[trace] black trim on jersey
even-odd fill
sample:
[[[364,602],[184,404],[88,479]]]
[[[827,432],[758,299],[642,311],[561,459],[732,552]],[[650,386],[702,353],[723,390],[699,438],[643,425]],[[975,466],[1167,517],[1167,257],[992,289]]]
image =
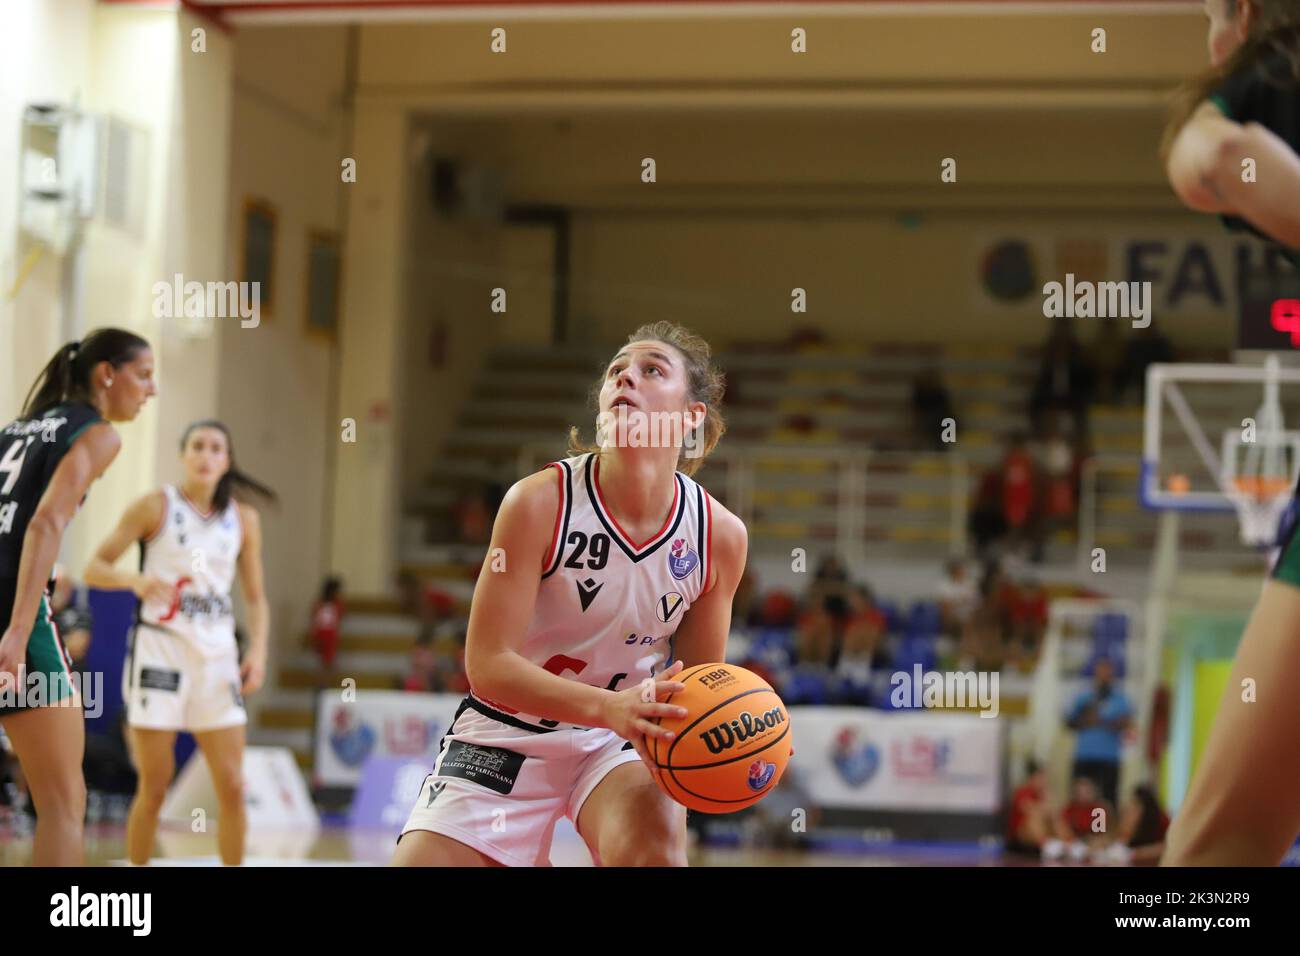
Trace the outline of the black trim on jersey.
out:
[[[664,532],[659,532],[659,540],[645,550],[639,552],[633,551],[620,532],[607,521],[594,487],[592,464],[595,454],[590,453],[585,466],[585,481],[589,499],[593,511],[601,524],[623,551],[634,563],[652,555],[671,539],[679,526],[686,509],[686,491],[680,474],[674,472],[674,478],[677,483],[677,508],[670,527]]]
[[[465,698],[462,707],[467,706],[490,718],[519,729],[537,733],[549,733],[559,728],[547,728],[535,726],[489,706],[476,698],[471,694]]]
[[[562,484],[562,517],[558,537],[555,543],[556,552],[551,565],[541,576],[544,580],[554,573],[560,566],[565,548],[572,504],[572,469],[566,460],[555,463],[561,466],[565,480]]]
[[[136,643],[136,634],[140,626],[144,624],[142,616],[143,600],[138,598],[134,611],[134,625],[130,631],[128,652],[126,662],[128,670],[128,690],[134,689],[134,677],[133,666]],[[146,560],[147,539],[139,539],[139,571],[143,573]],[[165,510],[167,506],[167,496],[164,491]],[[165,527],[167,516],[165,512],[163,527]]]
[[[707,577],[705,539],[705,522],[706,524],[704,493],[702,488],[697,482],[695,485],[697,501],[697,544],[701,577],[701,595],[707,588]]]
[[[126,657],[125,666],[127,670],[127,689],[128,693],[135,688],[134,671],[133,667],[136,641],[136,635],[138,628],[138,621],[137,626],[130,629],[128,641],[128,652]],[[123,700],[124,707],[130,702]]]
[[[454,728],[456,723],[461,716],[471,705],[471,698],[467,696],[460,704],[447,729],[440,739],[438,747],[439,758],[446,744],[448,738],[454,734]]]

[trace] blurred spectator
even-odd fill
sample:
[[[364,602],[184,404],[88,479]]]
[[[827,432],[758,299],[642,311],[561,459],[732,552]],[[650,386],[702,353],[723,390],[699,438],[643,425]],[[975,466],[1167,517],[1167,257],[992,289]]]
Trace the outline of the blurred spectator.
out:
[[[323,583],[321,593],[312,610],[311,623],[311,639],[322,664],[322,683],[332,685],[339,640],[339,632],[345,609],[341,588],[343,584],[338,577],[330,576]]]
[[[797,664],[831,668],[834,662],[835,652],[836,621],[833,612],[836,608],[836,601],[827,595],[820,604],[812,604],[801,616],[797,627],[796,642]]]
[[[1060,415],[1050,430],[1044,448],[1043,464],[1044,476],[1044,499],[1043,503],[1044,533],[1049,534],[1059,529],[1073,528],[1075,523],[1077,475],[1074,446],[1069,433],[1069,418]]]
[[[845,625],[841,650],[836,666],[839,701],[845,704],[867,706],[871,704],[870,681],[873,661],[881,647],[886,627],[885,616],[875,605],[869,589],[864,586],[856,586],[850,594],[848,619]]]
[[[1013,662],[1025,662],[1027,670],[1036,660],[1048,622],[1048,596],[1038,577],[1030,572],[1023,577],[1021,587],[1014,587],[1007,591],[1009,626],[1009,656]]]
[[[937,597],[940,605],[942,625],[946,633],[960,635],[980,603],[980,596],[975,582],[970,574],[965,561],[959,558],[950,558],[946,564],[944,576],[938,588]]]
[[[1120,401],[1124,400],[1130,389],[1136,389],[1139,402],[1145,397],[1146,373],[1147,367],[1154,363],[1174,362],[1175,354],[1171,343],[1159,330],[1153,317],[1148,326],[1135,332],[1128,341],[1120,378]]]
[[[490,505],[486,491],[480,488],[465,491],[452,507],[452,514],[458,543],[470,545],[486,544],[490,537],[492,518]]]
[[[1032,759],[1028,762],[1026,779],[1013,792],[1008,813],[1004,846],[1007,852],[1032,855],[1036,858],[1043,854],[1056,855],[1056,850],[1070,840],[1071,835],[1060,815],[1053,813],[1049,805],[1046,773],[1043,767]]]
[[[844,598],[824,593],[820,603],[811,603],[800,617],[796,633],[796,662],[782,688],[782,697],[787,704],[823,704],[831,702],[832,676],[837,657],[836,636],[837,625],[835,613]]]
[[[1087,430],[1087,405],[1091,398],[1092,376],[1082,350],[1074,336],[1072,328],[1067,320],[1055,324],[1044,348],[1042,362],[1031,394],[1029,415],[1034,434],[1044,434],[1045,414],[1057,410],[1067,411],[1075,418],[1076,431],[1083,432]]]
[[[399,602],[403,613],[412,616],[421,616],[422,589],[419,579],[408,570],[401,570],[397,576],[397,586],[399,597]]]
[[[1004,649],[1005,619],[1000,592],[1001,576],[994,566],[990,566],[982,579],[980,589],[980,603],[969,619],[962,634],[959,649],[959,670],[997,671],[1002,668]]]
[[[833,553],[822,557],[807,596],[807,606],[811,608],[823,608],[834,620],[837,625],[846,617],[848,609],[848,598],[851,587],[846,569],[838,556]]]
[[[1006,523],[1004,519],[1000,476],[997,470],[988,470],[982,476],[972,504],[968,521],[968,529],[974,544],[976,556],[982,559],[988,555],[989,549],[1006,533]]]
[[[768,592],[763,598],[758,614],[759,618],[758,623],[762,626],[772,628],[789,628],[794,626],[798,608],[797,600],[788,592],[779,589]]]
[[[437,676],[436,655],[432,642],[422,639],[416,642],[411,651],[408,672],[402,679],[400,689],[409,692],[434,692],[439,689]]]
[[[1119,321],[1101,321],[1089,351],[1089,357],[1095,378],[1095,400],[1108,404],[1117,402],[1121,394],[1126,348]]]
[[[1122,735],[1131,726],[1133,709],[1127,697],[1113,685],[1114,665],[1105,657],[1095,660],[1092,687],[1080,692],[1068,713],[1068,726],[1077,732],[1073,771],[1074,777],[1087,777],[1095,781],[1103,797],[1113,805],[1117,802],[1118,778]]]
[[[435,642],[436,659],[435,664],[438,676],[437,683],[440,691],[458,694],[465,694],[469,692],[469,684],[465,668],[465,633],[461,632],[453,637],[444,637]]]
[[[1037,498],[1037,469],[1026,445],[1026,436],[1022,433],[1015,433],[1012,438],[1000,466],[1000,479],[1002,514],[1007,533],[1015,546],[1034,541]]]
[[[1136,863],[1156,863],[1163,852],[1164,843],[1170,820],[1160,803],[1152,787],[1144,784],[1135,788],[1132,796],[1123,809],[1119,827],[1118,844],[1107,858],[1107,862]]]
[[[937,451],[946,451],[951,444],[942,440],[944,419],[954,417],[950,396],[936,368],[930,368],[918,374],[913,381],[911,402],[914,436],[920,447]]]
[[[1092,847],[1104,846],[1114,841],[1114,835],[1118,822],[1114,816],[1114,805],[1099,792],[1097,785],[1090,777],[1077,776],[1071,784],[1071,799],[1060,816],[1075,839]]]

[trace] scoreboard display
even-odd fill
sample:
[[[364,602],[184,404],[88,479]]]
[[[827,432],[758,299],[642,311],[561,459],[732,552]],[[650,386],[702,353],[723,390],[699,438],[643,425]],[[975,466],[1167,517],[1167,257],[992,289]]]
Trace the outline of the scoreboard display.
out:
[[[1300,350],[1300,270],[1290,268],[1285,270],[1261,269],[1247,273],[1242,280],[1237,345],[1239,349],[1282,350]]]

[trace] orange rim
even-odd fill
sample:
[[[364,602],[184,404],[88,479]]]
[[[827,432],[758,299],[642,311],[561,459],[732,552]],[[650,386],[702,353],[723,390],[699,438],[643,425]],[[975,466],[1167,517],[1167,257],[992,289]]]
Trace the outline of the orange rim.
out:
[[[1238,492],[1261,500],[1285,494],[1290,490],[1291,483],[1289,479],[1275,476],[1238,476],[1233,479],[1233,484]]]

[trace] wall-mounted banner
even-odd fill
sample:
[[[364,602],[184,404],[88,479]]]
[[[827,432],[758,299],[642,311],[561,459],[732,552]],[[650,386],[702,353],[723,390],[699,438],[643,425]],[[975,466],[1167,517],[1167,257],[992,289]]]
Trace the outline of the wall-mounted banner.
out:
[[[832,707],[791,707],[789,713],[796,751],[791,766],[797,773],[801,787],[823,806],[837,808],[991,813],[999,809],[1002,741],[999,721],[982,719],[976,714],[907,713]]]
[[[1092,293],[1096,303],[1107,297],[1096,292],[1104,282],[1138,289],[1145,307],[1148,290],[1150,312],[1155,319],[1189,313],[1218,314],[1233,320],[1241,313],[1242,289],[1251,275],[1286,275],[1294,270],[1283,254],[1247,234],[1229,232],[1198,234],[1165,229],[1130,235],[1047,235],[1037,228],[973,237],[971,270],[973,291],[972,302],[982,313],[1011,311],[1049,315],[1065,289],[1071,290],[1071,302],[1062,314],[1086,318],[1084,299]],[[1141,327],[1143,320],[1138,314],[1120,316]],[[1090,316],[1098,319],[1105,313],[1095,305]]]
[[[355,702],[344,702],[338,689],[319,692],[314,743],[315,773],[320,785],[328,787],[355,787],[359,782],[362,767],[370,757],[403,757],[425,759],[431,768],[437,753],[439,741],[448,728],[464,696],[453,694],[429,694],[394,691],[358,690]]]

